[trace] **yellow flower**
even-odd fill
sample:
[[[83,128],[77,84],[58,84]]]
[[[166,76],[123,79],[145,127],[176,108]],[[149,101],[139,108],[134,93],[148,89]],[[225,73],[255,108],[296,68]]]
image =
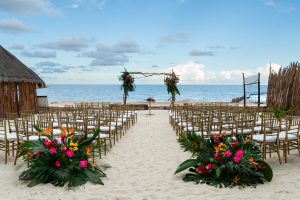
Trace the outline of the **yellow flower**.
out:
[[[78,150],[78,147],[70,147],[69,149],[75,152],[76,151]]]
[[[69,142],[71,143],[69,145],[72,147],[77,147],[78,145],[78,143]]]
[[[227,147],[226,144],[222,143],[218,144],[220,145],[213,147],[215,148],[215,152],[220,153],[224,153],[225,152]]]

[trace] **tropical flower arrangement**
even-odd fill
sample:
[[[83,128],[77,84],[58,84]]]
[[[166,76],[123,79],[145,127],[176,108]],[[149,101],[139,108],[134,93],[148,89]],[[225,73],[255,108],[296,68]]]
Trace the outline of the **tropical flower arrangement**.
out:
[[[128,94],[129,92],[133,92],[135,90],[135,86],[134,82],[135,80],[134,76],[129,73],[125,68],[123,72],[122,71],[120,78],[119,76],[119,81],[121,81],[122,82],[121,89],[123,89],[124,92],[123,97],[123,101],[125,105],[127,100]]]
[[[50,183],[56,186],[64,186],[66,183],[68,187],[74,187],[82,185],[89,181],[98,184],[103,184],[101,178],[106,176],[97,165],[89,161],[92,151],[92,141],[98,136],[100,132],[99,130],[95,131],[92,137],[87,138],[84,133],[75,133],[74,129],[70,129],[69,132],[65,129],[61,130],[61,134],[59,138],[53,138],[51,135],[51,130],[47,129],[43,131],[36,127],[40,135],[46,135],[48,139],[41,139],[34,141],[27,141],[22,144],[20,148],[21,150],[18,156],[29,162],[29,168],[21,173],[18,179],[23,180],[30,181],[28,186],[31,187],[41,183]]]
[[[179,82],[179,78],[173,71],[172,74],[166,77],[164,81],[167,88],[167,90],[168,94],[172,94],[171,95],[170,99],[172,104],[175,102],[177,93],[179,96],[180,94],[178,87],[177,89],[177,85]]]
[[[176,174],[185,170],[189,169],[187,174],[182,179],[187,182],[192,181],[198,183],[205,183],[209,185],[222,187],[235,186],[255,186],[258,184],[262,184],[266,181],[271,181],[273,176],[271,167],[264,161],[263,161],[261,153],[259,149],[250,139],[245,136],[239,136],[231,137],[224,134],[217,134],[208,139],[205,139],[195,133],[190,132],[181,135],[178,141],[183,149],[192,153],[192,157],[179,165],[175,173]]]

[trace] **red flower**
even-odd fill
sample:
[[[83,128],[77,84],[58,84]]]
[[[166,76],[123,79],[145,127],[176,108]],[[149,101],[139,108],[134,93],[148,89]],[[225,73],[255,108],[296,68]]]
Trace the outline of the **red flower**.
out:
[[[239,150],[236,152],[236,156],[240,157],[241,159],[243,156],[243,150]]]
[[[240,144],[236,141],[232,143],[232,147],[234,148]]]
[[[198,166],[200,167],[196,168],[196,171],[201,174],[204,175],[208,174],[208,171],[205,166]]]
[[[49,150],[49,153],[52,155],[57,153],[57,152],[56,148],[51,147]]]
[[[237,163],[239,163],[241,160],[241,158],[237,156],[234,157],[234,162]]]
[[[208,165],[207,164],[205,168],[208,170],[215,168],[214,167],[214,165],[210,163]]]
[[[51,141],[49,140],[44,140],[44,146],[47,146],[45,147],[50,148],[52,146],[53,146]]]
[[[67,147],[65,145],[62,149],[62,151],[64,154],[67,150]]]
[[[61,165],[59,161],[56,161],[55,163],[55,167],[59,168]]]
[[[213,154],[213,155],[216,160],[219,161],[221,157],[220,154],[216,153]]]
[[[229,157],[231,157],[232,153],[231,154],[230,150],[227,150],[224,154],[224,156]]]
[[[37,151],[35,156],[37,157],[35,158],[39,158],[40,156],[40,151]]]

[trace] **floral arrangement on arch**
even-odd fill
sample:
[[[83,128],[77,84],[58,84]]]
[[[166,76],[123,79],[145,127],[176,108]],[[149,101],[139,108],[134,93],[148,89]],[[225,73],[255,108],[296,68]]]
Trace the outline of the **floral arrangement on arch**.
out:
[[[135,90],[135,86],[134,82],[135,80],[134,76],[129,73],[125,68],[124,70],[121,74],[119,78],[119,81],[123,82],[122,83],[121,88],[124,92],[123,96],[123,100],[124,104],[126,104],[127,98],[129,94],[127,93],[132,92]]]
[[[177,89],[177,85],[179,82],[179,78],[173,71],[172,74],[166,77],[164,81],[167,88],[167,90],[168,94],[172,94],[171,95],[170,99],[172,104],[175,103],[177,93],[179,96],[180,94],[178,87]]]
[[[54,138],[49,134],[52,132],[47,129],[43,131],[37,127],[36,128],[41,135],[47,135],[47,139],[41,139],[34,141],[25,141],[20,147],[21,150],[18,156],[21,157],[30,164],[27,170],[23,171],[19,177],[20,180],[30,181],[28,186],[31,187],[41,183],[51,183],[56,186],[63,186],[67,183],[67,187],[74,187],[82,185],[89,181],[98,184],[103,184],[101,178],[106,176],[105,175],[100,168],[98,168],[96,164],[89,161],[92,151],[92,143],[99,134],[99,130],[95,131],[92,137],[87,138],[84,133],[75,133],[74,129],[70,129],[69,132],[65,129],[61,130],[60,138]]]
[[[235,186],[255,186],[258,184],[262,184],[266,181],[271,181],[273,176],[271,167],[262,159],[261,152],[257,146],[245,136],[239,136],[231,137],[224,134],[217,134],[207,140],[191,132],[181,135],[178,141],[183,149],[192,153],[192,157],[179,165],[175,173],[176,174],[185,170],[189,169],[187,174],[182,179],[187,182],[192,181],[198,183],[205,183],[209,185],[222,187]]]

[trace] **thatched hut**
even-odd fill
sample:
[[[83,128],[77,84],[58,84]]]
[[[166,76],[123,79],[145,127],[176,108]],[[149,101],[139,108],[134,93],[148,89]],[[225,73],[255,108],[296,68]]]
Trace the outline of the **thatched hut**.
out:
[[[4,117],[8,113],[16,113],[20,114],[25,111],[37,111],[38,105],[36,88],[40,88],[45,87],[44,81],[34,72],[26,66],[13,55],[5,49],[0,45],[0,117]]]

